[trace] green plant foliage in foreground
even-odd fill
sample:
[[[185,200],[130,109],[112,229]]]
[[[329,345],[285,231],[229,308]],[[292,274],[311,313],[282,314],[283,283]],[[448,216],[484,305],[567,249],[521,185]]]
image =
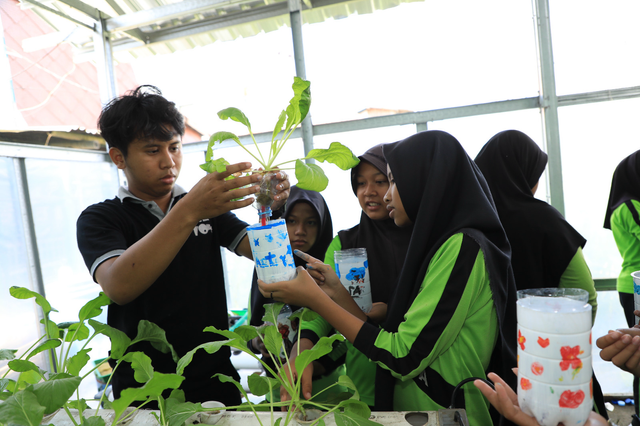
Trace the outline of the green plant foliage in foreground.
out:
[[[209,342],[199,345],[180,359],[177,372],[180,374],[198,350],[204,350],[208,353],[214,353],[226,346],[245,352],[261,363],[273,376],[251,375],[248,379],[249,388],[252,394],[258,396],[271,395],[270,400],[273,401],[273,394],[283,386],[291,397],[290,401],[272,402],[263,401],[260,405],[249,402],[231,409],[259,411],[272,411],[271,424],[278,426],[287,426],[298,411],[303,417],[307,408],[316,408],[324,412],[312,425],[325,426],[324,418],[333,412],[337,425],[369,426],[378,424],[369,420],[371,412],[367,404],[359,400],[358,392],[350,378],[345,375],[340,377],[339,381],[320,391],[318,395],[335,386],[343,386],[353,392],[344,394],[333,403],[314,401],[315,396],[308,400],[301,398],[301,374],[291,380],[292,374],[285,374],[288,368],[291,373],[289,364],[283,364],[278,355],[285,349],[283,338],[276,325],[278,316],[284,303],[265,304],[264,326],[258,327],[247,325],[240,326],[234,332],[227,330],[220,330],[214,327],[208,327],[204,330],[223,336],[226,339]],[[295,361],[295,371],[302,372],[312,362],[331,352],[335,341],[344,341],[344,336],[335,334],[330,337],[322,337],[313,348],[298,354]],[[261,339],[275,364],[276,370],[272,369],[247,347],[247,342],[257,337]],[[316,313],[305,308],[293,313],[290,318],[291,323],[299,319],[298,334],[304,321],[311,321],[317,317]],[[234,383],[247,401],[250,401],[241,384],[230,377],[220,374],[216,374],[220,381]],[[287,413],[285,417],[274,420],[273,416],[274,408],[287,407]]]
[[[144,320],[139,323],[137,335],[133,340],[121,331],[93,319],[102,313],[102,308],[112,303],[103,293],[83,306],[79,312],[77,322],[57,324],[49,320],[49,312],[56,311],[43,296],[26,288],[12,287],[9,294],[18,299],[35,299],[36,304],[42,308],[45,334],[16,359],[17,349],[0,349],[0,361],[7,361],[8,370],[0,379],[0,425],[40,425],[45,417],[63,408],[75,425],[104,426],[105,422],[98,414],[99,410],[91,417],[85,417],[84,412],[88,407],[86,400],[80,398],[78,389],[83,379],[93,376],[94,370],[111,359],[117,361],[114,370],[124,361],[130,363],[135,372],[135,379],[143,385],[139,388],[124,389],[120,398],[112,402],[100,399],[98,406],[104,402],[106,407],[114,409],[115,415],[113,425],[134,414],[124,412],[133,401],[142,401],[141,407],[151,401],[157,401],[160,409],[159,424],[170,426],[180,426],[194,413],[209,410],[198,404],[185,402],[184,393],[177,389],[184,379],[181,375],[154,372],[149,357],[141,352],[124,353],[133,344],[146,341],[162,352],[171,354],[177,362],[178,357],[173,348],[167,341],[163,330],[153,323]],[[89,343],[98,334],[107,335],[111,341],[111,356],[85,374],[79,375],[90,359],[88,354],[91,350]],[[41,369],[31,360],[35,355],[48,351],[48,356],[50,373]],[[71,345],[75,342],[83,344],[76,354],[70,355]],[[165,389],[175,389],[166,401],[161,395]],[[79,421],[75,420],[71,413],[71,408],[79,411]],[[10,374],[18,379],[8,378]]]
[[[324,413],[314,424],[324,426],[324,418],[333,412],[337,425],[371,426],[369,406],[359,400],[358,393],[350,379],[346,375],[320,393],[334,386],[340,385],[352,390],[331,403],[321,403],[300,398],[300,378],[290,381],[284,371],[290,366],[281,362],[279,355],[284,348],[283,338],[275,325],[256,327],[246,325],[238,327],[234,332],[208,327],[204,330],[224,336],[225,340],[212,341],[198,346],[180,358],[166,339],[165,332],[153,323],[143,320],[139,323],[136,337],[132,340],[124,333],[94,319],[111,302],[103,293],[80,308],[77,322],[56,324],[49,319],[50,312],[55,311],[43,296],[26,288],[12,287],[9,294],[18,299],[35,299],[35,303],[42,309],[45,334],[23,353],[18,356],[16,349],[0,349],[0,361],[7,361],[8,370],[0,379],[0,426],[15,425],[31,426],[40,425],[45,417],[61,409],[67,412],[74,425],[106,426],[98,408],[93,416],[86,417],[87,401],[79,397],[79,386],[84,378],[91,377],[99,366],[111,360],[115,362],[114,372],[124,361],[130,363],[140,387],[125,389],[117,400],[110,402],[102,396],[96,405],[115,410],[113,425],[125,421],[150,402],[157,401],[159,414],[154,414],[161,426],[182,426],[194,413],[210,411],[199,403],[186,402],[183,390],[178,389],[184,378],[182,374],[198,350],[214,353],[224,346],[229,346],[247,353],[262,363],[275,378],[253,375],[249,377],[249,388],[254,395],[261,396],[279,391],[283,385],[292,397],[291,401],[255,404],[248,402],[230,409],[251,410],[257,415],[257,411],[271,411],[271,425],[282,426],[289,424],[296,413],[315,407]],[[166,374],[154,371],[149,357],[141,352],[126,352],[131,345],[145,341],[165,354],[170,352],[177,365],[176,374]],[[81,371],[89,363],[90,341],[99,334],[103,334],[111,339],[110,357],[82,376]],[[297,356],[295,365],[296,371],[303,371],[308,364],[330,352],[334,341],[343,339],[342,335],[321,338],[313,349],[305,351]],[[276,370],[272,369],[248,349],[247,341],[259,336],[276,363]],[[283,303],[265,305],[264,322],[275,324]],[[50,365],[48,371],[43,370],[30,359],[43,352],[47,353]],[[293,313],[290,320],[309,321],[318,315],[306,309]],[[219,381],[234,383],[249,402],[248,396],[241,385],[230,377],[218,374]],[[274,420],[274,408],[288,407],[286,416]],[[71,347],[75,343],[82,346],[71,356]],[[138,408],[127,410],[134,401],[140,403]],[[161,395],[171,389],[170,397],[165,398]],[[78,410],[79,419],[74,418],[72,410]]]
[[[297,127],[307,115],[311,104],[310,82],[294,76],[293,90],[294,95],[286,109],[281,112],[274,128],[268,156],[264,156],[260,150],[253,134],[249,120],[243,112],[237,108],[231,107],[218,112],[219,118],[225,120],[229,119],[244,124],[247,128],[257,151],[256,155],[242,144],[239,138],[231,132],[221,131],[211,135],[204,163],[200,167],[207,172],[224,172],[229,163],[223,158],[213,160],[213,146],[226,140],[232,140],[249,153],[260,165],[266,173],[277,169],[282,170],[281,166],[295,161],[295,173],[298,187],[308,190],[321,191],[327,187],[328,179],[321,167],[315,164],[307,164],[302,160],[313,159],[321,162],[325,161],[336,165],[343,170],[351,169],[359,163],[359,159],[353,154],[349,148],[338,142],[331,143],[328,149],[312,149],[306,157],[277,164],[275,160]]]

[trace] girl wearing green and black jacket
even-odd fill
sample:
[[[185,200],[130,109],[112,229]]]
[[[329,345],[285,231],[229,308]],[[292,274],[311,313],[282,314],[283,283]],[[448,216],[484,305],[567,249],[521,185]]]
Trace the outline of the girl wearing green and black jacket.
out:
[[[630,273],[640,270],[640,151],[636,151],[621,161],[614,171],[604,224],[604,228],[612,231],[616,245],[623,260],[621,271],[617,279],[617,287],[620,303],[623,309],[627,324],[631,329],[636,323],[634,312],[634,283]],[[633,385],[634,400],[638,402],[640,380],[634,376]],[[639,408],[640,404],[636,403],[635,408],[636,415],[640,415]]]
[[[464,380],[473,377],[485,378],[487,372],[494,371],[515,383],[515,377],[510,369],[516,366],[516,344],[515,287],[510,262],[510,248],[499,220],[484,178],[455,138],[444,132],[428,130],[384,147],[383,152],[388,164],[389,189],[385,196],[391,216],[399,227],[414,224],[408,252],[389,306],[387,318],[381,327],[371,324],[342,286],[331,268],[309,257],[312,274],[322,285],[318,286],[313,278],[300,268],[296,279],[274,284],[259,283],[262,294],[272,294],[276,300],[309,307],[323,317],[359,350],[378,365],[375,390],[376,410],[436,410],[448,407],[453,399],[456,407],[465,409],[471,424],[486,425],[493,423],[488,402],[475,386],[464,386],[455,396],[452,389]]]

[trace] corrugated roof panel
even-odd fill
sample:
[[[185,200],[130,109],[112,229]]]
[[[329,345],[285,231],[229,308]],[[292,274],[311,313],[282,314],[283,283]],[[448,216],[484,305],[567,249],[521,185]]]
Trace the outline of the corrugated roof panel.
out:
[[[187,3],[200,9],[185,10],[177,14],[158,13],[158,16],[165,16],[169,19],[159,19],[151,25],[140,26],[130,33],[137,37],[142,36],[150,39],[151,43],[143,45],[120,30],[112,32],[111,37],[114,47],[113,58],[119,62],[128,62],[134,59],[186,50],[220,41],[230,41],[241,37],[246,38],[265,32],[271,32],[290,25],[286,0],[230,0],[226,2],[211,3],[212,9],[204,9],[201,3]],[[334,0],[316,0],[315,7],[303,10],[302,17],[304,23],[312,24],[322,22],[328,19],[341,19],[353,14],[366,14],[400,5],[398,4],[424,0],[360,0],[337,3],[319,7],[318,2],[330,3]],[[85,0],[87,7],[97,8],[115,17],[114,7],[108,5],[110,1],[120,10],[157,10],[164,11],[161,7],[168,4],[180,4],[181,0]],[[67,31],[76,24],[35,6],[34,11],[43,16],[59,31]],[[72,41],[85,60],[90,59],[93,45],[92,37],[82,38],[75,37]],[[57,0],[50,3],[74,19],[82,18],[82,23],[87,20],[86,15]],[[224,26],[227,21],[230,26]]]

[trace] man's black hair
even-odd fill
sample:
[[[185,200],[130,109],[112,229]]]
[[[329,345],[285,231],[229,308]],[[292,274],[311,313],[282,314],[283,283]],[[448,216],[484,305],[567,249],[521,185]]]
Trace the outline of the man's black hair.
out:
[[[118,148],[126,158],[129,144],[136,139],[154,139],[162,141],[168,141],[175,135],[174,131],[182,137],[185,131],[184,117],[178,110],[173,102],[168,101],[157,87],[150,85],[142,85],[132,91],[128,91],[124,96],[113,99],[103,108],[98,121],[98,126],[103,137],[110,147]]]

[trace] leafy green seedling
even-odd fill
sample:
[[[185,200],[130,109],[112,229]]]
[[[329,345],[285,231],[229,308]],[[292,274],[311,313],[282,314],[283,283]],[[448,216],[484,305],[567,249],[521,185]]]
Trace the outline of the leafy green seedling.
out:
[[[328,186],[328,179],[321,167],[315,164],[306,164],[303,160],[314,159],[320,162],[328,162],[336,165],[343,170],[351,169],[359,163],[359,159],[353,154],[349,148],[338,142],[331,143],[328,149],[312,149],[306,157],[277,164],[276,159],[296,128],[304,119],[307,115],[311,104],[310,82],[294,76],[293,90],[294,95],[286,109],[281,112],[274,128],[268,156],[264,156],[260,150],[253,133],[249,120],[243,112],[237,108],[231,107],[218,112],[218,117],[224,120],[229,119],[244,124],[247,128],[257,150],[255,154],[242,144],[239,138],[231,132],[221,131],[213,134],[210,138],[204,164],[199,167],[208,172],[224,172],[229,163],[223,158],[213,160],[213,145],[231,139],[244,149],[258,162],[264,173],[276,170],[288,170],[282,166],[295,161],[296,184],[299,188],[321,192]]]
[[[19,351],[12,349],[0,349],[0,361],[7,361],[7,371],[0,378],[0,421],[0,425],[40,425],[45,417],[61,409],[65,409],[74,425],[104,426],[105,422],[98,414],[99,408],[93,416],[85,417],[85,410],[89,407],[86,400],[79,398],[79,387],[82,381],[102,365],[111,359],[116,361],[114,372],[123,361],[131,363],[135,378],[143,386],[123,390],[119,399],[112,402],[104,401],[104,393],[99,401],[98,407],[104,403],[115,411],[114,425],[132,416],[136,410],[126,410],[133,401],[141,401],[140,407],[154,400],[158,402],[160,411],[159,424],[167,426],[181,426],[191,414],[209,410],[198,404],[185,402],[183,392],[176,389],[185,378],[180,375],[154,372],[149,358],[142,352],[125,352],[133,344],[144,341],[148,342],[163,353],[170,353],[177,362],[178,357],[173,348],[167,341],[163,330],[151,322],[139,321],[137,335],[133,340],[121,331],[95,320],[102,312],[102,308],[112,302],[103,293],[85,304],[79,311],[78,321],[57,324],[49,319],[49,312],[57,312],[42,295],[22,287],[10,287],[10,294],[17,299],[35,299],[36,304],[42,309],[45,334],[23,353],[16,357]],[[99,334],[107,335],[111,341],[110,356],[82,376],[81,371],[89,360],[89,342]],[[33,361],[33,357],[44,352],[49,354],[49,371],[43,370]],[[84,342],[78,352],[71,356],[71,346],[78,342]],[[169,398],[163,399],[162,392],[167,389],[174,389]],[[71,409],[78,410],[79,421],[73,417]]]
[[[201,344],[183,356],[178,363],[177,373],[181,374],[198,350],[204,350],[208,353],[214,353],[226,346],[245,352],[262,364],[273,377],[254,375],[248,376],[248,385],[252,394],[258,396],[270,395],[269,401],[274,401],[273,393],[278,392],[281,386],[285,388],[291,397],[289,401],[272,402],[264,401],[259,404],[251,403],[242,385],[228,375],[216,374],[219,380],[235,384],[248,402],[241,405],[227,408],[253,411],[259,422],[263,426],[257,411],[271,411],[271,423],[280,426],[287,426],[298,412],[303,416],[308,408],[321,409],[322,415],[311,424],[325,426],[324,418],[333,412],[337,424],[367,426],[378,425],[368,419],[371,413],[369,407],[361,401],[353,383],[348,376],[341,376],[337,382],[320,391],[309,400],[304,399],[300,396],[301,390],[301,375],[286,374],[292,372],[291,367],[278,356],[285,347],[283,338],[276,325],[283,303],[266,304],[263,320],[267,324],[260,327],[243,325],[232,331],[208,327],[204,330],[223,336],[225,340],[218,340]],[[335,341],[343,341],[344,337],[337,334],[330,337],[322,337],[313,348],[298,354],[295,363],[295,371],[302,371],[312,362],[331,352]],[[257,337],[261,339],[275,364],[275,370],[248,348],[247,342]],[[334,402],[316,402],[313,398],[336,386],[343,386],[351,391]],[[317,314],[305,308],[293,313],[290,318],[292,324],[297,317],[299,321],[298,338],[303,321],[310,321],[316,318]],[[274,408],[287,407],[287,415],[274,421]]]

